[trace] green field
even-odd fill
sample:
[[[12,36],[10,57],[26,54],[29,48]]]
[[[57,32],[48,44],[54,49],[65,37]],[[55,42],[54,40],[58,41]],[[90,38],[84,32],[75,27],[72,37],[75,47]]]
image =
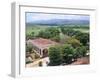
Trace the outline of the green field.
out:
[[[80,29],[77,28],[73,30],[78,31],[85,33],[88,33],[89,31],[89,29],[84,29],[80,28]]]
[[[26,29],[26,34],[31,34],[33,31],[35,34],[36,36],[40,30],[43,30],[47,27],[43,27],[43,29],[41,26],[37,26],[36,25],[32,26],[27,26]]]
[[[32,26],[26,26],[26,34],[31,34],[33,31],[36,36],[39,32],[39,31],[44,30],[49,27],[51,27],[47,25],[34,25]],[[81,27],[67,27],[66,25],[66,28],[70,29],[68,28],[75,30],[75,31],[79,31],[85,33],[89,33],[89,27],[86,26],[86,27],[81,26],[83,27],[79,26]],[[60,29],[58,26],[51,26],[52,27],[58,27]]]

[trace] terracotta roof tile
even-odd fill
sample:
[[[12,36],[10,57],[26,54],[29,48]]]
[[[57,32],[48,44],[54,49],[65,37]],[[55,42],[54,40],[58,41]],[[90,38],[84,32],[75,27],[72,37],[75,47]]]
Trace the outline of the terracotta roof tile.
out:
[[[40,48],[45,48],[50,46],[51,45],[59,44],[57,42],[53,41],[49,40],[51,39],[38,38],[38,39],[31,40],[32,44]]]

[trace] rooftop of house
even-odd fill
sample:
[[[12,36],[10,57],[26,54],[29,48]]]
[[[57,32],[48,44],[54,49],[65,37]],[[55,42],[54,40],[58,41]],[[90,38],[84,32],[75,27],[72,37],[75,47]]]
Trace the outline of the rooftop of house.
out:
[[[31,42],[33,45],[38,47],[39,48],[47,48],[51,46],[51,45],[55,45],[58,44],[58,43],[49,39],[39,38],[31,40],[28,41]]]

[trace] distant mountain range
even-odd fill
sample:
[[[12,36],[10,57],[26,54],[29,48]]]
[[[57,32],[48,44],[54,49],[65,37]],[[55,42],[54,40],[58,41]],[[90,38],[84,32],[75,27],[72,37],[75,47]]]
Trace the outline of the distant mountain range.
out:
[[[53,19],[51,20],[41,20],[28,23],[25,24],[28,25],[89,25],[89,20],[74,20],[70,19],[72,20],[68,19]]]

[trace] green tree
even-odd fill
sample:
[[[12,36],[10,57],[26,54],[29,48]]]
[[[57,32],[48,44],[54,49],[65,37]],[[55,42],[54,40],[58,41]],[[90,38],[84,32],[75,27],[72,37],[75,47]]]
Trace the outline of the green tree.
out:
[[[27,52],[31,53],[33,48],[32,44],[30,43],[26,43],[26,52]]]
[[[77,38],[85,47],[89,42],[89,33],[78,33],[80,34],[75,35],[76,40]]]
[[[47,28],[43,31],[40,31],[38,35],[38,37],[44,37],[42,38],[52,39],[52,38],[58,39],[59,34],[60,32],[58,28],[53,27],[49,27]],[[56,35],[56,38],[55,37]]]
[[[58,35],[57,35],[54,37],[50,39],[57,42],[61,41],[60,40],[60,36]]]
[[[75,32],[74,30],[69,28],[63,27],[61,29],[62,33],[68,35],[69,36],[73,36]]]
[[[52,46],[54,47],[50,47],[49,50],[49,57],[50,61],[49,65],[53,66],[60,65],[62,63],[61,52],[60,47],[56,46]]]
[[[81,47],[77,47],[75,50],[74,56],[75,58],[87,56],[86,55],[87,52],[86,47],[82,46]]]
[[[69,63],[67,64],[71,63],[74,56],[74,48],[70,45],[67,44],[63,46],[62,49],[62,56],[64,64],[65,63]]]
[[[72,45],[73,48],[76,48],[82,45],[79,40],[76,39],[72,37],[71,37],[67,39],[67,43],[71,45]]]
[[[26,33],[26,40],[32,39],[36,36],[34,36],[34,32],[30,32],[32,33]]]

